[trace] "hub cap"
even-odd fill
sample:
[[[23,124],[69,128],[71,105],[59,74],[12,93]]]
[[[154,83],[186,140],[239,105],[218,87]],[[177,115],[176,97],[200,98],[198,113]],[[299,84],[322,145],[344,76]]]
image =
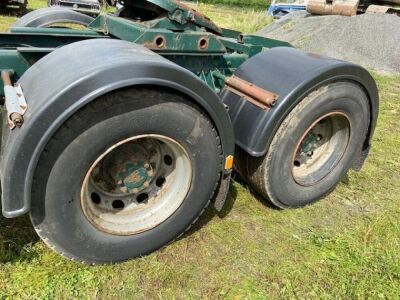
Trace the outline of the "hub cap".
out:
[[[190,187],[192,178],[192,168],[190,159],[185,149],[177,142],[164,136],[156,135],[144,135],[122,141],[114,145],[101,155],[93,164],[86,175],[81,189],[81,204],[85,215],[92,224],[102,231],[117,235],[130,235],[146,231],[162,223],[178,209],[186,197]]]
[[[350,123],[348,117],[343,112],[332,112],[321,117],[308,128],[301,138],[297,146],[293,156],[293,162],[292,173],[293,177],[298,184],[305,186],[311,186],[316,184],[322,180],[331,173],[341,160],[347,148],[350,137]]]

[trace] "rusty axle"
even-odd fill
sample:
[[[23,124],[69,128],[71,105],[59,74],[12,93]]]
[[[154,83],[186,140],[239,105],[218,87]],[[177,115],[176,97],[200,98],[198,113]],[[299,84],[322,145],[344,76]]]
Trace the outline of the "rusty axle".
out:
[[[234,93],[239,95],[256,105],[266,110],[268,110],[273,107],[276,103],[279,97],[278,95],[266,90],[259,87],[253,84],[235,76],[225,78],[225,82],[226,88]]]

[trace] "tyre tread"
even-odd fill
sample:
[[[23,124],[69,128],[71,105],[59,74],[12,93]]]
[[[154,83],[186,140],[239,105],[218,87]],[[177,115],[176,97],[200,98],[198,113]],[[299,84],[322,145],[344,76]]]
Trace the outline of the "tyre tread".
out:
[[[83,120],[86,113],[92,113],[107,109],[109,107],[116,104],[116,102],[112,100],[108,94],[102,99],[91,103],[79,111],[67,121],[63,125],[50,140],[43,151],[37,166],[46,161],[46,157],[52,152],[52,148],[57,146],[60,136],[67,135],[73,135],[77,132],[74,129],[74,123]],[[30,215],[32,224],[38,235],[49,248],[58,253],[65,258],[82,264],[92,265],[105,264],[103,263],[94,263],[80,258],[70,253],[64,251],[54,244],[51,241],[47,236],[45,230],[41,229],[41,224],[36,224],[31,213]],[[219,166],[222,170],[223,158],[222,147],[221,140],[215,126],[201,109],[194,103],[179,96],[183,102],[199,113],[199,116],[208,123],[217,142],[217,147],[219,150],[219,157],[220,159]],[[188,225],[186,229],[178,236],[167,244],[159,248],[158,250],[164,248],[183,236],[195,224],[208,208],[214,195],[221,177],[221,173],[219,173],[216,180],[212,194],[201,211],[192,223]],[[142,88],[134,90],[138,93],[140,98],[149,97],[160,96],[159,100],[162,100],[161,96],[162,92],[153,90],[148,88]],[[118,102],[123,102],[129,95],[133,91],[127,90],[119,93],[120,96]],[[37,171],[32,182],[34,187],[39,183]],[[34,188],[32,191],[32,199],[36,191]]]

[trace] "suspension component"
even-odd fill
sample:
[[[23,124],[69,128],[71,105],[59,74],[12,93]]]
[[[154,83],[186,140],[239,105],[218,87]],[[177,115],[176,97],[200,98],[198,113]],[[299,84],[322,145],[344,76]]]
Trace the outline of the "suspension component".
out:
[[[271,109],[277,102],[280,96],[274,93],[273,93],[251,83],[236,76],[227,77],[219,72],[213,72],[214,77],[224,81],[225,85],[225,89],[230,91],[257,106],[267,111]]]

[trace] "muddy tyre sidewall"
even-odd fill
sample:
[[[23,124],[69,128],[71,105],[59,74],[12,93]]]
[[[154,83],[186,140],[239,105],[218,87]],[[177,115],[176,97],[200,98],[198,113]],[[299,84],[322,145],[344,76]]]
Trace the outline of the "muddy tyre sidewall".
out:
[[[308,96],[290,113],[281,125],[276,134],[266,155],[260,158],[248,158],[246,175],[251,182],[255,183],[254,188],[266,198],[280,208],[301,207],[322,199],[332,191],[351,167],[354,160],[360,154],[365,141],[370,120],[368,100],[364,92],[358,85],[348,82],[337,82],[319,89]],[[295,180],[292,173],[293,161],[293,154],[302,136],[310,125],[320,117],[331,112],[340,112],[346,115],[350,124],[350,136],[347,148],[338,164],[334,168],[324,179],[312,186],[299,185]]]

